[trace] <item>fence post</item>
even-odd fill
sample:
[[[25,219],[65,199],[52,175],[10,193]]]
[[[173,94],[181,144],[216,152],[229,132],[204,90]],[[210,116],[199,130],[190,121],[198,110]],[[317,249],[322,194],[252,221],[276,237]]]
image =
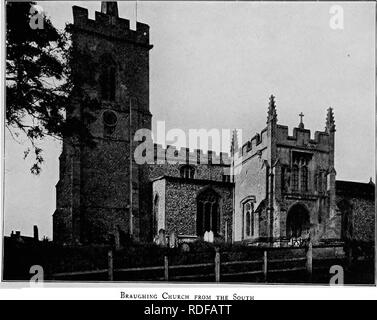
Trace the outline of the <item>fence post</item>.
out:
[[[167,281],[169,280],[169,262],[168,257],[166,254],[164,257],[164,280]]]
[[[313,251],[312,242],[310,241],[308,245],[306,256],[307,260],[306,263],[306,267],[309,279],[309,282],[312,278],[313,266]]]
[[[215,280],[216,282],[220,282],[220,254],[219,249],[217,246],[215,249]]]
[[[268,257],[267,250],[264,250],[263,267],[264,281],[267,282],[268,265]]]
[[[109,281],[113,281],[113,251],[110,249],[108,252],[108,279]]]

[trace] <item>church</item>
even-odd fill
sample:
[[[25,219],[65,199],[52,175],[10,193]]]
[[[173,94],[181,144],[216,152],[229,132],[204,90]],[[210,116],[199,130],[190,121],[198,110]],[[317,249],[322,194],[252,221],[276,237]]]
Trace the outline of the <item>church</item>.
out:
[[[53,241],[62,244],[98,244],[112,242],[121,245],[129,240],[151,242],[158,238],[174,238],[181,243],[202,239],[206,233],[212,232],[216,241],[244,243],[248,245],[282,247],[302,244],[309,239],[314,243],[340,243],[348,239],[374,241],[374,182],[359,183],[336,180],[334,157],[336,128],[332,107],[324,114],[324,130],[313,133],[305,127],[302,113],[297,127],[293,128],[293,134],[289,136],[289,128],[278,123],[277,108],[274,95],[266,105],[266,122],[259,133],[240,146],[234,131],[230,154],[201,150],[179,149],[153,144],[152,163],[138,164],[133,157],[139,144],[134,138],[139,129],[151,130],[152,122],[149,101],[149,52],[153,47],[149,39],[149,25],[136,22],[136,30],[131,30],[129,20],[119,18],[117,2],[102,2],[101,12],[96,12],[93,20],[88,18],[88,9],[73,6],[72,44],[76,57],[73,78],[75,86],[71,96],[71,105],[66,117],[76,117],[86,123],[95,141],[95,147],[87,145],[80,136],[65,137],[60,157],[59,180],[56,186],[57,202],[53,218]],[[89,100],[99,101],[94,106]]]

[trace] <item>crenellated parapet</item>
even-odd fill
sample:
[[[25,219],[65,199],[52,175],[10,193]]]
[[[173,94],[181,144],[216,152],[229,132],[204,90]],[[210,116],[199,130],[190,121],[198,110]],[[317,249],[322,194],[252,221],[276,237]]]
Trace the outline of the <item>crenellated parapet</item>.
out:
[[[130,29],[130,21],[126,19],[120,18],[118,16],[96,11],[94,20],[88,18],[88,9],[81,7],[73,6],[73,17],[74,27],[86,32],[97,34],[109,39],[134,43],[142,46],[153,47],[149,42],[149,26],[146,24],[138,22],[136,24],[136,30]]]
[[[327,148],[329,144],[329,134],[325,131],[315,131],[314,137],[311,136],[311,132],[309,129],[299,128],[293,128],[293,134],[290,136],[288,132],[289,130],[288,126],[278,125],[277,128],[277,138],[276,140],[278,144],[283,144],[292,147],[301,147],[303,146],[321,149]]]
[[[198,165],[196,164],[212,165],[229,166],[231,162],[229,154],[222,152],[218,153],[214,151],[209,150],[205,153],[203,150],[197,149],[183,148],[185,147],[179,148],[169,145],[165,148],[160,144],[154,144],[154,153],[153,162],[157,164],[162,164],[166,163],[175,164],[187,164]]]
[[[243,157],[248,157],[260,152],[261,150],[266,148],[267,144],[267,128],[265,128],[259,133],[255,134],[252,138],[242,145],[242,148],[239,149],[239,155]]]
[[[304,114],[300,112],[300,122],[298,127],[294,127],[292,135],[290,135],[288,126],[277,124],[277,116],[275,99],[273,95],[271,95],[269,102],[267,118],[267,126],[261,132],[254,135],[251,139],[247,141],[240,147],[234,150],[234,153],[236,157],[242,158],[242,161],[254,156],[259,155],[266,149],[272,149],[274,145],[278,147],[299,148],[306,148],[309,150],[317,150],[321,152],[329,152],[333,146],[333,135],[335,131],[335,125],[334,116],[332,108],[329,108],[327,112],[326,127],[324,131],[315,131],[313,138],[311,135],[311,131],[305,128],[303,121]],[[270,151],[270,156],[272,156],[272,151]]]

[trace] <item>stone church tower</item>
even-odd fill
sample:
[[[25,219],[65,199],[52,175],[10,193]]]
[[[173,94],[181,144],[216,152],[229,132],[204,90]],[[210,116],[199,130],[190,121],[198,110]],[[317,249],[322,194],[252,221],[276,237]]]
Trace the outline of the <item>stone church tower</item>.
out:
[[[102,243],[110,241],[122,241],[130,236],[137,240],[144,240],[147,236],[148,230],[149,194],[146,168],[135,164],[133,155],[136,145],[133,141],[134,133],[140,128],[151,129],[151,114],[149,108],[149,50],[153,47],[149,42],[149,25],[137,22],[136,29],[131,31],[129,21],[118,17],[117,2],[102,2],[101,12],[95,12],[95,20],[88,19],[88,9],[73,6],[72,45],[75,56],[73,68],[74,90],[71,99],[71,108],[67,112],[67,118],[76,118],[86,123],[95,143],[94,147],[86,143],[81,136],[65,137],[60,162],[60,178],[56,187],[57,195],[57,208],[53,216],[53,240],[60,243]]]

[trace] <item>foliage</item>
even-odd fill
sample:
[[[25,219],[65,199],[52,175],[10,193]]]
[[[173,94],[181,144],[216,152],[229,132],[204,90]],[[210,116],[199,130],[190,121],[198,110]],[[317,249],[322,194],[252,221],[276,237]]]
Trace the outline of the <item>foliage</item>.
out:
[[[85,110],[96,107],[98,101],[89,99],[74,83],[78,83],[73,76],[73,70],[80,61],[88,61],[87,57],[79,57],[73,54],[70,38],[70,26],[68,25],[64,31],[58,31],[52,24],[49,18],[44,16],[43,29],[32,29],[29,24],[31,16],[30,9],[34,2],[8,2],[6,13],[7,22],[6,35],[6,127],[16,142],[22,133],[32,145],[24,151],[24,159],[33,153],[35,160],[31,170],[32,174],[39,174],[43,160],[43,149],[38,145],[47,135],[59,139],[68,136],[81,136],[83,142],[93,143],[92,137],[89,132],[87,124],[93,119],[89,116],[86,117]],[[83,112],[77,117],[67,117],[66,115],[72,113],[71,97],[74,90],[81,93],[81,98],[83,102]]]

